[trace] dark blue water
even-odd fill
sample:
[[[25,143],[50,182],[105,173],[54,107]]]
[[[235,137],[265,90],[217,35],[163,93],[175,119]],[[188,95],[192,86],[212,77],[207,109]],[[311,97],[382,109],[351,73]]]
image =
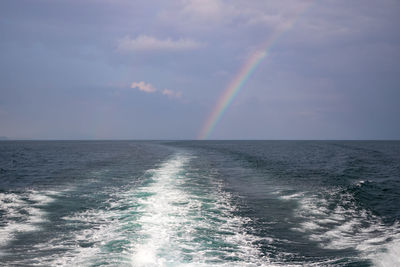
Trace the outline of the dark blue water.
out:
[[[47,141],[0,141],[0,264],[15,266],[55,266],[247,266],[400,266],[400,142],[348,141],[169,141],[149,142],[127,141]]]

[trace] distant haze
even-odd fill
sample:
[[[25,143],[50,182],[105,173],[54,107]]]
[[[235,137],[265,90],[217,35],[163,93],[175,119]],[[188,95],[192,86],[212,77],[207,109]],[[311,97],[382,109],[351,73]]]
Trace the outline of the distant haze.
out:
[[[213,129],[208,138],[213,139],[400,139],[400,43],[399,24],[400,2],[396,0],[371,1],[367,0],[331,0],[315,1],[293,0],[276,1],[254,0],[187,0],[153,1],[103,0],[61,1],[1,0],[0,5],[0,140],[11,139],[193,139],[198,136],[221,96],[243,66],[262,44],[278,32],[283,32],[275,42]]]

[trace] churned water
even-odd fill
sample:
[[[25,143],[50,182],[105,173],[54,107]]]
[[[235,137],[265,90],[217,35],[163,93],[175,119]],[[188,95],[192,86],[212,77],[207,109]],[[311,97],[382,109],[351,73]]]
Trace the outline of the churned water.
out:
[[[348,141],[157,141],[149,142],[127,141],[8,141],[0,143],[0,265],[11,266],[284,266],[400,266],[400,142]]]

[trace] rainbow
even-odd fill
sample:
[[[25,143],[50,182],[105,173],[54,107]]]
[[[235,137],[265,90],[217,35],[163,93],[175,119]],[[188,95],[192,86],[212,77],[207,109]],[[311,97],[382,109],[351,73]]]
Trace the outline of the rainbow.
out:
[[[260,64],[267,55],[272,46],[282,35],[293,27],[298,17],[306,11],[310,5],[309,3],[300,11],[283,27],[278,31],[277,31],[255,52],[254,52],[244,64],[224,91],[217,102],[213,110],[206,120],[198,136],[199,140],[207,139],[223,116],[230,105]]]

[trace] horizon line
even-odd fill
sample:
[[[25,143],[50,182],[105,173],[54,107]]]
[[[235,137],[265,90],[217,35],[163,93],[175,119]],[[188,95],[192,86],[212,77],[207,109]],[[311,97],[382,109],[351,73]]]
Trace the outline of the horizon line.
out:
[[[215,141],[400,141],[400,139],[386,138],[378,138],[372,139],[368,138],[348,139],[322,139],[324,138],[318,139],[261,139],[257,138],[251,139],[229,139],[231,138],[223,139],[205,139],[201,140],[197,139],[156,139],[142,139],[140,138],[136,139],[124,138],[106,139],[108,138],[102,139],[64,139],[48,138],[50,139],[34,138],[30,139],[26,138],[17,139],[8,138],[6,139],[0,139],[0,142],[15,141],[196,141],[200,142]]]

